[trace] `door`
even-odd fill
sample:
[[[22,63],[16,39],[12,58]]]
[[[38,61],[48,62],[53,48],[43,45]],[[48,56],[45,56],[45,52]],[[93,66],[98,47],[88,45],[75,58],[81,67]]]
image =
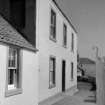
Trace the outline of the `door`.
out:
[[[62,62],[62,92],[66,91],[65,90],[65,69],[66,63],[64,59]]]

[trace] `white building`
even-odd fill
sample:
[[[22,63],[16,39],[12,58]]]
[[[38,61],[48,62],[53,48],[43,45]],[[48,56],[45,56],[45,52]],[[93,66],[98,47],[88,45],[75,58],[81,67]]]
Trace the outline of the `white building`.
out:
[[[50,97],[54,96],[60,93],[70,89],[71,91],[71,93],[77,89],[77,33],[75,29],[68,18],[66,16],[55,1],[53,0],[38,0],[37,3],[37,43],[37,47],[39,50],[39,93],[39,101],[40,103],[44,101]]]
[[[0,16],[0,105],[38,105],[38,91],[37,93],[38,87],[38,61],[36,52],[37,50],[26,40],[5,20]]]

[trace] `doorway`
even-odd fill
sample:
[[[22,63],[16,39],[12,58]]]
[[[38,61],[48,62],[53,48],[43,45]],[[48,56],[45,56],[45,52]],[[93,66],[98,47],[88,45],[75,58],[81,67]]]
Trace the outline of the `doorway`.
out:
[[[65,90],[65,74],[66,62],[64,59],[62,62],[62,92],[66,91]]]

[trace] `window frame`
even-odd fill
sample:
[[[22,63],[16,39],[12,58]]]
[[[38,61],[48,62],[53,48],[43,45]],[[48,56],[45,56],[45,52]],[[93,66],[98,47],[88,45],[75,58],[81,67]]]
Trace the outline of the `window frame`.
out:
[[[56,61],[56,57],[51,55],[49,59],[49,89],[56,87]],[[53,80],[54,84],[52,85],[50,85],[50,72],[53,72],[54,74],[54,79]],[[52,71],[50,70],[51,68],[50,64],[51,60],[52,58],[55,62],[54,62],[55,64],[55,68],[53,67],[54,70]]]
[[[7,63],[6,76],[6,82],[5,93],[5,97],[14,96],[12,95],[22,94],[22,71],[21,67],[22,63],[21,65],[22,61],[21,62],[22,59],[21,58],[22,54],[20,48],[19,48],[15,46],[9,46],[7,49]],[[19,76],[17,82],[18,85],[17,88],[11,89],[9,91],[8,86],[8,80],[9,82],[8,77],[8,73],[9,69],[8,65],[9,61],[9,48],[12,48],[17,50],[17,55],[18,53],[17,60],[18,58],[17,63],[18,61],[17,66],[18,66],[17,70],[19,70],[18,73]]]
[[[66,49],[67,45],[67,26],[64,22],[63,25],[63,47],[65,47]]]
[[[57,21],[56,23],[57,19],[57,16],[55,10],[51,8],[50,11],[50,38],[49,36],[50,40],[51,40],[55,42],[56,42],[56,35],[57,29],[56,31],[57,25]],[[53,25],[52,23],[51,19],[52,21],[52,14],[54,18],[55,17],[53,20],[54,20]],[[54,31],[55,30],[55,32],[53,32],[53,35],[52,33],[52,29]]]

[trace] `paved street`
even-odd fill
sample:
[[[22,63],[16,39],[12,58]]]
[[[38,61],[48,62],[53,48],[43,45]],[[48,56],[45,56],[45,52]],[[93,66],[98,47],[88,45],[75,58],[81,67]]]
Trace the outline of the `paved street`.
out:
[[[51,105],[96,105],[96,101],[94,96],[94,92],[88,90],[91,88],[91,85],[87,83],[79,83],[78,88],[79,90],[75,95],[71,96],[68,94],[66,94],[66,96],[64,98],[53,104]]]

